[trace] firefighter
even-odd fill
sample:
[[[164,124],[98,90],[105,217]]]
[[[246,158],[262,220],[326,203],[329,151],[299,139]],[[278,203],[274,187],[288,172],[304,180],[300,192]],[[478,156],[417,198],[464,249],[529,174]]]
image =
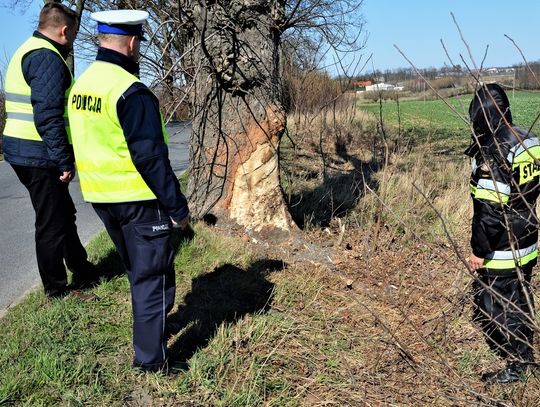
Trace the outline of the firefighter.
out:
[[[133,10],[116,10],[92,13],[91,18],[97,21],[99,46],[96,59],[74,84],[68,99],[68,110],[76,163],[84,199],[91,203],[104,224],[127,270],[131,288],[133,319],[134,366],[143,371],[163,371],[167,366],[166,342],[167,338],[166,318],[174,303],[175,293],[174,255],[172,241],[172,227],[186,228],[188,224],[188,206],[168,158],[167,137],[156,96],[138,79],[140,42],[144,40],[142,24],[148,17],[148,12]]]
[[[534,305],[530,287],[532,271],[537,262],[538,224],[535,209],[540,189],[539,182],[540,168],[538,160],[540,156],[540,145],[536,136],[529,131],[513,125],[509,102],[504,90],[498,84],[486,84],[477,90],[469,108],[469,112],[473,128],[473,141],[465,153],[471,157],[472,169],[470,184],[473,207],[470,266],[478,274],[474,284],[473,320],[480,326],[491,349],[507,361],[506,367],[501,370],[484,374],[483,379],[489,383],[508,383],[523,379],[530,364],[534,362],[533,347],[533,337]]]

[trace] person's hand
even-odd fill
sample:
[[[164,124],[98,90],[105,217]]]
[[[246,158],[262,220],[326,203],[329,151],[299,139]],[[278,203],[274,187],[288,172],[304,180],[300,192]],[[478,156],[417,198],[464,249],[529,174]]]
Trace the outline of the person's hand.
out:
[[[483,264],[484,260],[483,258],[478,257],[472,253],[471,253],[468,259],[468,262],[471,268],[476,271],[482,268],[483,268]]]
[[[61,176],[59,178],[61,182],[68,183],[74,178],[75,173],[74,169],[73,171],[63,171]]]
[[[173,224],[173,228],[179,228],[184,231],[189,224],[189,218],[187,215],[186,217],[182,219],[179,221],[178,222],[171,218],[171,220]]]

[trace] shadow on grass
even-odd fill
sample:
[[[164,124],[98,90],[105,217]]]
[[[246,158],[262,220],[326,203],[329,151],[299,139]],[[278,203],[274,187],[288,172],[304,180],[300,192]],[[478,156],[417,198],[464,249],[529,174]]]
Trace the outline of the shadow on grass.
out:
[[[365,194],[367,184],[371,189],[376,190],[378,185],[373,176],[381,167],[381,162],[374,160],[365,162],[354,156],[349,154],[346,141],[338,139],[335,143],[335,149],[337,156],[325,156],[326,170],[323,175],[322,183],[315,188],[290,195],[288,201],[289,209],[294,221],[302,229],[308,224],[323,227],[329,226],[331,220],[336,217],[344,217],[356,207],[360,198]],[[318,177],[318,172],[303,169],[304,173],[311,174],[311,178]],[[339,167],[346,163],[352,164],[352,169],[346,170]]]
[[[207,274],[192,279],[192,290],[186,296],[183,303],[177,311],[169,316],[168,322],[177,325],[177,332],[185,329],[169,348],[169,354],[176,363],[184,364],[187,368],[187,362],[197,350],[207,345],[214,336],[220,325],[234,323],[246,315],[267,312],[270,308],[273,296],[274,284],[267,280],[267,276],[272,272],[285,269],[288,265],[280,260],[263,259],[255,262],[246,270],[230,264],[224,265]]]

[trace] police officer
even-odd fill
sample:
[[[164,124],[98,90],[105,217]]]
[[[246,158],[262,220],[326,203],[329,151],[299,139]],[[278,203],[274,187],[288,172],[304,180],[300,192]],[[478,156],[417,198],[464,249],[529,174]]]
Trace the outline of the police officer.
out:
[[[472,226],[470,265],[478,274],[474,289],[474,321],[480,325],[490,348],[507,360],[507,366],[502,370],[484,374],[483,379],[490,383],[507,383],[520,380],[526,372],[528,365],[534,361],[533,350],[533,337],[534,305],[530,287],[533,266],[537,263],[538,221],[535,213],[536,203],[540,191],[539,176],[540,143],[536,136],[528,131],[513,125],[509,102],[504,90],[495,83],[481,86],[470,105],[469,112],[474,131],[472,144],[466,152],[472,159],[472,172],[470,185],[474,211]]]
[[[166,316],[173,306],[175,294],[174,254],[171,239],[173,226],[184,228],[188,226],[188,207],[168,158],[167,137],[156,96],[137,78],[140,42],[144,40],[142,26],[148,15],[146,11],[116,10],[93,13],[91,17],[98,22],[98,36],[100,44],[95,62],[80,76],[69,94],[68,109],[77,168],[84,199],[91,203],[104,224],[120,255],[127,270],[131,287],[133,315],[134,366],[144,371],[160,371],[166,367]]]
[[[19,179],[28,190],[35,213],[35,240],[38,269],[47,297],[60,297],[68,292],[67,278],[64,262],[73,273],[72,288],[83,288],[93,285],[99,277],[95,269],[87,260],[87,254],[79,239],[75,223],[76,210],[68,190],[68,184],[74,176],[74,161],[73,150],[68,140],[65,112],[65,99],[74,80],[65,60],[72,48],[77,32],[78,20],[75,12],[60,3],[47,3],[41,10],[37,29],[31,37],[19,47],[10,61],[5,78],[5,90],[7,119],[3,139],[5,160],[11,165]]]

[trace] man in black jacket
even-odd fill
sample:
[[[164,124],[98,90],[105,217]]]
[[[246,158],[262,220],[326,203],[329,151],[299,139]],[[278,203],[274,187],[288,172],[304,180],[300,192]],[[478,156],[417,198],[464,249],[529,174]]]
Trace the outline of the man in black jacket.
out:
[[[472,159],[472,170],[470,186],[474,212],[472,226],[470,265],[478,274],[474,291],[474,321],[480,325],[490,348],[508,361],[507,367],[497,372],[485,374],[484,379],[490,383],[506,383],[519,380],[523,377],[528,365],[533,363],[534,311],[533,297],[530,290],[532,271],[537,262],[538,242],[538,221],[535,210],[540,188],[539,184],[540,170],[540,143],[536,136],[529,131],[513,125],[508,98],[502,88],[494,83],[483,86],[477,91],[469,109],[474,132],[472,145],[466,152]]]
[[[7,117],[3,140],[4,158],[11,165],[19,179],[28,190],[36,215],[35,228],[35,239],[38,268],[47,297],[58,297],[68,293],[67,276],[63,260],[73,273],[72,288],[85,288],[97,281],[98,276],[92,264],[88,262],[86,252],[79,239],[75,223],[76,210],[67,188],[75,173],[73,150],[68,139],[69,128],[65,116],[65,98],[74,81],[65,60],[72,48],[77,33],[78,21],[76,12],[58,3],[47,3],[40,12],[38,28],[30,38],[20,46],[10,61],[5,79],[6,109]]]

